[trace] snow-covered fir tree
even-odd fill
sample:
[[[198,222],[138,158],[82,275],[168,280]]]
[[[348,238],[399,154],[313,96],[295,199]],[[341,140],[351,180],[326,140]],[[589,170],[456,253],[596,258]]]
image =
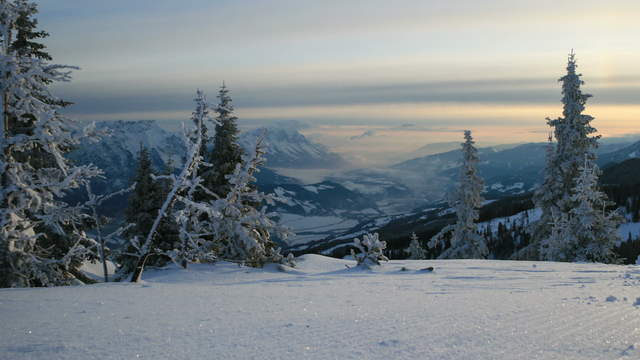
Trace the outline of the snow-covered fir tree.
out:
[[[607,211],[607,207],[611,205],[605,194],[598,190],[598,167],[585,157],[583,165],[580,169],[580,173],[570,197],[570,201],[577,205],[567,213],[555,211],[558,220],[553,222],[551,229],[551,236],[542,242],[540,252],[544,260],[568,261],[616,262],[616,256],[613,249],[621,240],[617,232],[618,227],[624,219],[615,211]]]
[[[155,240],[162,223],[171,213],[180,193],[186,192],[189,187],[188,198],[192,198],[195,190],[202,181],[198,174],[198,170],[203,160],[201,154],[203,124],[208,118],[208,105],[204,93],[198,90],[194,99],[196,108],[192,115],[194,126],[192,131],[185,130],[185,140],[189,145],[185,163],[182,169],[178,175],[168,174],[162,178],[171,182],[170,188],[160,207],[148,233],[142,237],[134,236],[128,240],[134,251],[127,254],[137,259],[135,267],[131,276],[131,281],[136,282],[140,281],[148,260],[151,256],[163,253],[158,249],[154,247]],[[130,272],[130,268],[122,267],[119,271],[118,277],[123,280]],[[165,254],[175,259],[175,249]],[[183,254],[185,246],[181,246]],[[200,189],[207,190],[201,187]]]
[[[567,74],[558,80],[562,83],[562,90],[563,116],[555,119],[548,119],[548,123],[554,130],[554,136],[557,142],[555,155],[557,170],[561,179],[563,195],[559,202],[567,202],[579,176],[585,157],[592,162],[596,159],[595,151],[598,145],[599,136],[590,136],[598,130],[591,126],[592,116],[583,114],[587,100],[593,95],[582,93],[581,87],[584,83],[581,79],[582,74],[576,72],[577,66],[575,55],[572,51],[568,57]],[[561,205],[561,210],[565,211],[571,207],[570,203]]]
[[[591,124],[593,117],[583,113],[587,102],[591,95],[582,93],[581,87],[584,83],[581,79],[581,75],[576,72],[577,65],[575,55],[572,50],[568,57],[567,74],[558,80],[562,83],[562,90],[563,116],[555,119],[547,119],[549,125],[553,128],[556,141],[555,151],[548,155],[547,164],[545,171],[545,180],[542,186],[536,193],[534,200],[543,212],[540,220],[534,225],[532,242],[529,248],[524,250],[530,255],[525,257],[532,258],[541,251],[541,256],[547,259],[555,259],[553,254],[561,255],[557,252],[551,252],[547,249],[541,249],[558,240],[558,231],[552,233],[552,224],[558,224],[560,218],[569,221],[581,221],[575,218],[575,210],[584,205],[576,195],[578,182],[584,180],[585,171],[595,178],[596,183],[599,172],[595,164],[596,156],[595,151],[598,145],[599,136],[593,135],[597,130]],[[601,201],[603,205],[607,203],[606,196],[600,193],[603,198],[595,201]],[[556,260],[573,258],[573,255],[566,255]],[[568,238],[567,243],[576,242]],[[609,256],[604,253],[602,259]],[[578,236],[574,233],[568,237]]]
[[[289,235],[289,230],[278,225],[274,218],[276,214],[267,212],[265,204],[273,205],[278,198],[273,195],[261,193],[254,188],[255,174],[264,163],[262,139],[258,138],[255,147],[251,153],[243,155],[242,163],[236,165],[234,172],[227,177],[230,187],[226,197],[213,200],[197,202],[187,197],[178,197],[184,207],[178,214],[178,220],[181,225],[181,235],[188,250],[182,252],[193,257],[188,261],[193,261],[211,252],[223,259],[235,261],[251,266],[260,267],[269,262],[286,262],[292,264],[290,257],[284,259],[272,238],[274,233],[283,238]],[[200,178],[194,178],[187,194],[194,193],[202,182]],[[256,206],[263,206],[259,210]]]
[[[125,222],[132,225],[125,233],[126,238],[138,237],[143,238],[148,234],[169,191],[166,182],[155,177],[149,150],[141,144],[138,156],[138,164],[134,180],[135,186],[128,200],[128,205],[125,211]],[[160,223],[158,234],[154,237],[152,246],[157,253],[149,258],[146,265],[159,266],[164,265],[168,258],[161,253],[174,249],[177,238],[177,228],[171,216],[165,216]],[[136,252],[129,244],[129,248],[122,252],[118,258],[118,263],[121,268],[127,268],[126,272],[132,272],[137,262],[137,256],[130,255]]]
[[[67,191],[83,186],[92,177],[100,173],[97,169],[89,166],[71,166],[64,156],[64,152],[79,143],[80,136],[93,137],[92,129],[88,128],[82,133],[76,124],[61,115],[59,111],[67,103],[53,95],[48,88],[52,83],[70,81],[70,72],[74,67],[49,64],[50,57],[44,50],[44,46],[34,41],[47,36],[45,32],[35,31],[37,7],[34,3],[24,0],[0,1],[0,69],[4,78],[0,84],[3,106],[2,122],[0,132],[0,287],[45,286],[67,284],[80,274],[77,270],[83,259],[94,253],[88,248],[96,245],[82,230],[83,206],[70,206],[61,200]]]
[[[159,192],[156,184],[153,178],[153,172],[150,154],[148,149],[141,144],[138,155],[138,162],[133,180],[135,187],[128,200],[128,205],[125,211],[125,221],[135,225],[128,232],[129,234],[142,236],[147,234],[156,216],[158,210],[162,204],[163,199],[159,199]]]
[[[212,165],[210,173],[203,177],[205,187],[222,198],[226,197],[231,187],[228,178],[242,161],[243,150],[238,141],[239,130],[237,124],[237,118],[234,114],[234,109],[229,91],[224,82],[218,94],[219,103],[215,109],[217,115],[216,120],[215,134],[213,138],[213,148],[207,160]]]
[[[176,202],[179,193],[185,192],[191,184],[201,182],[201,180],[198,176],[198,168],[203,161],[201,156],[203,123],[208,119],[208,106],[206,98],[203,92],[198,90],[193,101],[197,104],[191,118],[195,126],[192,131],[185,130],[185,138],[188,145],[186,160],[182,169],[178,175],[168,175],[163,178],[171,181],[172,185],[159,210],[148,233],[143,237],[134,236],[128,240],[134,251],[127,254],[137,259],[137,261],[131,277],[131,282],[137,282],[141,280],[148,258],[161,252],[153,246],[154,241],[162,222],[170,213]],[[129,269],[124,267],[119,270],[118,278],[122,279],[129,274]],[[173,258],[176,250],[166,253]],[[189,192],[189,197],[193,197],[193,190]],[[192,184],[190,188],[195,188]]]
[[[450,246],[441,253],[440,258],[486,258],[488,251],[486,241],[478,232],[476,222],[479,217],[479,210],[483,201],[481,194],[484,188],[484,182],[478,174],[477,165],[479,161],[478,155],[470,130],[464,130],[465,141],[462,145],[463,160],[460,170],[459,183],[449,203],[456,211],[457,219],[455,225],[446,227],[430,240],[429,245],[432,249],[438,246],[444,247],[445,239],[449,236]]]
[[[562,213],[568,213],[576,204],[570,197],[580,175],[580,169],[584,164],[585,159],[590,162],[595,162],[596,158],[595,151],[598,145],[599,136],[590,136],[598,130],[591,126],[592,116],[583,114],[587,100],[593,95],[582,93],[581,86],[585,83],[579,78],[583,75],[576,73],[577,65],[575,55],[572,51],[568,56],[567,74],[558,80],[562,83],[562,90],[563,116],[555,119],[547,119],[549,126],[553,127],[556,144],[554,156],[547,168],[548,174],[544,174],[550,179],[555,178],[555,184],[551,195],[547,196],[546,203],[553,203]],[[552,194],[556,198],[549,198]]]
[[[411,235],[411,240],[409,246],[407,250],[409,254],[409,259],[416,260],[425,259],[426,255],[424,250],[420,244],[418,236],[417,236],[414,231]]]
[[[383,252],[386,248],[386,242],[379,239],[378,233],[372,234],[368,233],[363,235],[362,240],[355,238],[353,245],[358,252],[351,248],[351,254],[357,262],[358,266],[369,268],[381,265],[380,261],[388,261],[389,259],[385,256]]]

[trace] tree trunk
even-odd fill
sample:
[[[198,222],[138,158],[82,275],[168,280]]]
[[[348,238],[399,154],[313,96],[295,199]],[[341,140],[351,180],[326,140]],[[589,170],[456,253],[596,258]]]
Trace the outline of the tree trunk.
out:
[[[144,270],[144,267],[148,258],[150,254],[148,253],[140,258],[139,258],[131,278],[131,282],[138,282],[141,280],[141,276]]]
[[[108,270],[106,260],[105,247],[105,243],[104,239],[100,236],[101,258],[103,267],[104,281],[104,283],[109,282],[108,275]]]

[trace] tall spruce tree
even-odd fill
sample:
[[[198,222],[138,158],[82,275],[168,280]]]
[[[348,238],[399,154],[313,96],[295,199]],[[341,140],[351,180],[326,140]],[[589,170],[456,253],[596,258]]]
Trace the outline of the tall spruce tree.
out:
[[[204,177],[204,186],[216,194],[223,199],[229,192],[231,187],[227,178],[235,171],[237,165],[241,163],[244,152],[238,142],[238,138],[239,132],[237,124],[237,118],[234,114],[234,110],[229,91],[224,82],[218,94],[219,103],[215,110],[217,114],[216,121],[215,134],[213,140],[213,148],[208,161],[212,164],[211,175]]]
[[[600,136],[590,136],[598,130],[591,126],[592,116],[583,114],[587,100],[593,95],[583,94],[580,87],[585,83],[580,79],[581,74],[576,73],[577,66],[575,56],[572,50],[568,57],[567,74],[558,80],[562,83],[562,90],[563,116],[555,119],[547,119],[548,123],[554,130],[554,136],[557,141],[554,158],[548,170],[551,176],[557,177],[556,181],[558,189],[553,192],[557,198],[547,200],[554,203],[562,213],[568,213],[577,203],[571,199],[572,192],[580,175],[580,170],[585,160],[593,164],[596,158],[595,152]]]
[[[70,206],[61,200],[66,191],[83,186],[89,178],[99,174],[98,169],[88,166],[71,166],[64,157],[65,151],[77,144],[81,135],[94,136],[88,128],[81,134],[75,123],[59,114],[59,109],[67,103],[51,94],[48,86],[59,81],[69,81],[72,67],[49,64],[50,56],[44,51],[44,47],[32,40],[44,37],[47,33],[35,31],[37,7],[34,3],[23,0],[0,1],[0,73],[4,80],[0,84],[3,106],[2,122],[0,131],[0,287],[63,285],[69,283],[74,277],[80,276],[77,268],[90,251],[86,246],[95,246],[80,228],[82,221],[81,208]]]
[[[591,126],[592,116],[583,114],[587,101],[592,95],[582,93],[581,87],[584,83],[581,79],[582,74],[576,73],[577,65],[575,55],[573,51],[568,56],[567,74],[558,80],[562,83],[562,90],[563,116],[555,119],[547,119],[548,123],[554,130],[554,135],[557,141],[556,150],[556,162],[562,182],[563,200],[567,202],[579,176],[585,157],[590,163],[596,160],[595,152],[600,136],[590,136],[598,130]],[[564,210],[568,210],[571,206],[567,203]]]
[[[448,233],[450,233],[450,247],[441,253],[440,258],[486,258],[488,254],[486,240],[478,232],[476,222],[479,217],[479,209],[482,205],[483,200],[481,193],[484,188],[484,182],[478,174],[477,165],[479,161],[478,154],[470,131],[465,129],[464,134],[465,141],[462,145],[463,158],[458,186],[449,202],[451,206],[455,208],[457,219],[455,225],[446,227],[429,242],[430,247],[442,246]]]
[[[138,156],[138,164],[136,170],[135,176],[133,180],[136,184],[134,190],[130,196],[128,202],[128,206],[125,212],[127,222],[136,225],[128,231],[128,234],[143,236],[148,232],[160,206],[159,201],[160,190],[153,177],[153,172],[151,159],[149,150],[141,144]]]
[[[562,83],[562,94],[563,112],[562,117],[547,120],[548,125],[553,128],[556,141],[555,150],[547,155],[547,165],[545,169],[545,180],[541,188],[537,190],[534,199],[536,206],[541,207],[542,215],[541,220],[534,224],[532,242],[526,251],[529,255],[524,257],[532,259],[541,256],[550,259],[548,250],[543,250],[540,246],[548,246],[551,240],[557,241],[560,231],[551,232],[554,225],[570,220],[575,209],[581,206],[580,202],[574,193],[584,168],[589,168],[597,179],[599,172],[595,164],[599,135],[591,135],[598,131],[590,124],[595,118],[583,113],[588,99],[593,95],[583,93],[581,87],[584,83],[581,79],[582,74],[576,73],[577,66],[575,54],[572,50],[568,57],[567,73],[558,80]]]

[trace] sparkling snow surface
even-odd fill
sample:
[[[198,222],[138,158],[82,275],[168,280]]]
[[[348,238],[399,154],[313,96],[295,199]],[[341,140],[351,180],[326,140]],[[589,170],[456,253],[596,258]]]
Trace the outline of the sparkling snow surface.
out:
[[[640,359],[640,267],[591,264],[463,260],[417,261],[393,261],[374,271],[345,268],[355,262],[307,254],[298,260],[298,268],[279,271],[275,264],[261,271],[226,263],[193,266],[187,271],[173,268],[146,272],[142,284],[121,283],[44,289],[0,289],[0,359],[382,359]],[[427,266],[436,266],[433,273],[417,271]],[[404,265],[410,271],[399,271]]]

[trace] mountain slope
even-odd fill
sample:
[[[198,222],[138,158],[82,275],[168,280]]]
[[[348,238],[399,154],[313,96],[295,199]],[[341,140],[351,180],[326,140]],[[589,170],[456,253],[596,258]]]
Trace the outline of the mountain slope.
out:
[[[600,155],[598,162],[601,166],[605,166],[612,163],[619,163],[629,159],[636,158],[640,157],[640,140],[615,151]]]
[[[340,155],[331,152],[323,145],[309,141],[306,137],[294,128],[290,129],[281,125],[279,126],[265,127],[252,130],[241,134],[240,141],[243,147],[248,148],[253,146],[258,136],[265,135],[267,166],[278,168],[293,168],[316,169],[326,168],[337,169],[347,166],[348,164]]]
[[[186,147],[182,138],[178,135],[167,131],[158,126],[155,121],[149,120],[147,121],[116,121],[100,122],[96,124],[96,129],[110,132],[111,136],[105,136],[97,143],[86,141],[82,142],[79,147],[69,154],[70,159],[80,164],[94,164],[104,171],[104,179],[96,182],[96,192],[101,193],[116,191],[129,185],[135,171],[140,146],[143,145],[149,149],[154,168],[159,171],[164,170],[169,163],[179,167],[184,161],[183,157],[186,152]]]

